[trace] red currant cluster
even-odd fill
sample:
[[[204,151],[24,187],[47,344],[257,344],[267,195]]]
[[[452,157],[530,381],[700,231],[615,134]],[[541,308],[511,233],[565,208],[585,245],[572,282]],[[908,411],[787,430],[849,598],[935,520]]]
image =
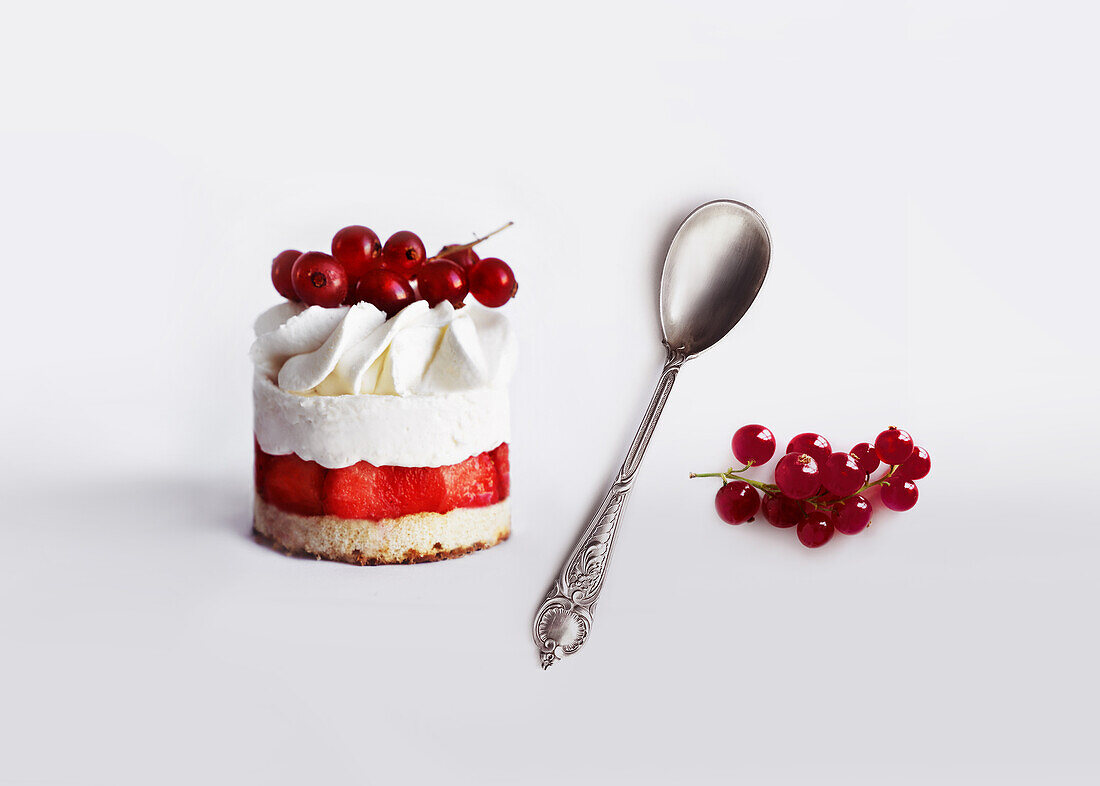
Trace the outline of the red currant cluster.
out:
[[[744,477],[740,473],[770,461],[776,450],[775,436],[768,428],[758,425],[746,425],[737,430],[732,439],[734,457],[745,466],[716,473],[692,473],[690,477],[720,477],[724,483],[715,497],[715,507],[720,517],[732,525],[752,520],[762,506],[766,520],[777,528],[795,527],[799,540],[808,548],[817,548],[828,542],[836,531],[852,536],[865,529],[871,521],[872,507],[865,493],[877,486],[882,504],[893,511],[907,511],[917,503],[918,491],[915,481],[925,477],[930,471],[930,456],[924,448],[916,446],[908,433],[893,426],[878,435],[874,443],[861,442],[846,453],[833,452],[828,439],[816,433],[804,433],[793,437],[774,469],[774,483],[765,483]],[[882,465],[887,466],[884,474],[872,481],[871,476]]]
[[[499,258],[481,259],[474,250],[475,246],[511,225],[510,223],[470,243],[446,245],[434,256],[428,258],[422,240],[411,231],[398,231],[383,244],[370,228],[356,225],[343,228],[332,238],[331,254],[315,251],[303,253],[296,250],[283,251],[273,259],[271,275],[276,290],[284,297],[311,305],[332,307],[367,301],[391,317],[414,300],[425,300],[432,307],[446,300],[457,308],[462,306],[467,294],[472,294],[482,305],[499,308],[515,296],[518,286],[511,268]]]

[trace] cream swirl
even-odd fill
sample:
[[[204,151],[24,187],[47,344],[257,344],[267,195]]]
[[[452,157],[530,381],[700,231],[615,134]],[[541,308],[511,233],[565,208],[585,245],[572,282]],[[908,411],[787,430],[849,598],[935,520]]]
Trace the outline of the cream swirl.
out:
[[[470,305],[456,311],[447,301],[431,308],[423,301],[414,302],[390,319],[368,302],[336,308],[306,307],[299,303],[285,302],[261,314],[255,324],[256,338],[249,353],[258,371],[285,391],[302,395],[372,394],[401,396],[442,394],[506,386],[513,372],[516,358],[516,342],[506,319],[498,313]]]

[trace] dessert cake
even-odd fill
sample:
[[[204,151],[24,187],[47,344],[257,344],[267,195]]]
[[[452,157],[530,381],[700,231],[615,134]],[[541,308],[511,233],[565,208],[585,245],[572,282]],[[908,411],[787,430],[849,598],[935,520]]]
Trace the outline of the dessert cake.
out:
[[[507,319],[496,308],[510,300],[517,288],[511,269],[499,259],[479,259],[471,244],[447,247],[429,259],[419,238],[410,232],[398,232],[383,246],[371,230],[359,226],[342,229],[333,240],[333,253],[285,251],[275,258],[271,274],[277,290],[288,299],[257,318],[251,356],[254,365],[255,531],[285,551],[364,565],[421,562],[455,557],[500,543],[510,535],[509,426],[508,384],[515,364],[516,344]],[[479,303],[464,303],[468,293]]]

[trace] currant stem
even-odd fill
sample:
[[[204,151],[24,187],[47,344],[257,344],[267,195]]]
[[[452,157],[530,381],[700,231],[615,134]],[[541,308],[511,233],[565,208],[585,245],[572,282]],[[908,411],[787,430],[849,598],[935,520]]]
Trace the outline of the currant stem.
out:
[[[817,509],[831,510],[836,506],[876,486],[883,485],[889,485],[888,480],[896,471],[900,465],[890,465],[884,475],[873,481],[867,475],[867,480],[857,492],[835,500],[823,501],[823,494],[802,500]],[[730,468],[724,472],[701,473],[690,473],[688,478],[707,477],[716,477],[721,478],[724,485],[731,480],[740,480],[752,486],[769,495],[775,495],[782,492],[777,485],[764,483],[739,475],[753,465],[750,461],[746,466],[737,470]]]
[[[508,221],[507,223],[489,233],[466,244],[454,244],[445,247],[446,252],[451,253],[472,248],[513,225],[514,221]],[[444,258],[438,255],[430,258],[428,261],[433,261]]]

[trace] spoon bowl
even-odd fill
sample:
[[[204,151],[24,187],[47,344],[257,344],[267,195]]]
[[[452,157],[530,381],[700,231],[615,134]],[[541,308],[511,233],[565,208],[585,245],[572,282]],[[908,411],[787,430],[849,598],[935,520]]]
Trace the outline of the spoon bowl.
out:
[[[745,204],[730,200],[716,200],[698,207],[685,219],[674,236],[665,259],[660,286],[660,311],[663,336],[668,347],[692,358],[714,345],[736,325],[754,301],[763,283],[770,262],[771,242],[766,224],[757,212]]]

